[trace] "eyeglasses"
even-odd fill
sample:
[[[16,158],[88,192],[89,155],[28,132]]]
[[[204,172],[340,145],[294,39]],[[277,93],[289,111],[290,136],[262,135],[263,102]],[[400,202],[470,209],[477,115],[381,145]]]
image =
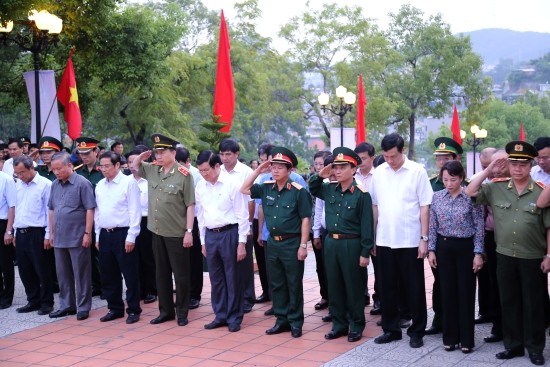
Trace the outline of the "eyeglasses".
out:
[[[99,165],[97,166],[101,169],[108,169],[114,165],[112,164],[105,164],[103,165]]]
[[[204,174],[208,174],[206,173],[210,172],[211,168],[207,168],[209,169],[199,170],[199,173]]]

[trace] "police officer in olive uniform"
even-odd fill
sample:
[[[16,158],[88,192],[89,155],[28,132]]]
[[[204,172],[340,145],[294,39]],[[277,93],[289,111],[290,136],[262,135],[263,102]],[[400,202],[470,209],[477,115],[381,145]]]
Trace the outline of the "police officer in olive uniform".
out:
[[[324,254],[327,270],[328,287],[330,296],[329,307],[333,320],[332,330],[324,338],[331,340],[348,334],[348,342],[354,342],[360,340],[365,326],[365,298],[363,294],[365,286],[364,268],[368,266],[370,251],[373,245],[373,222],[372,201],[369,193],[355,182],[353,176],[361,160],[357,153],[347,147],[340,147],[333,150],[334,162],[327,166],[316,175],[312,176],[309,185],[311,193],[315,196],[325,201],[326,228],[328,232],[324,246]],[[323,183],[323,179],[329,177],[333,167],[337,183]]]
[[[512,141],[505,146],[509,157],[495,160],[483,171],[471,181],[465,191],[468,195],[475,196],[477,204],[491,205],[494,217],[497,260],[497,275],[502,311],[502,328],[505,351],[496,354],[496,359],[509,359],[524,355],[524,347],[528,351],[531,363],[544,366],[543,350],[545,346],[544,300],[545,293],[540,291],[545,283],[546,274],[550,269],[550,246],[547,242],[547,234],[550,227],[550,209],[537,208],[536,202],[543,189],[544,184],[533,181],[530,175],[531,162],[538,154],[534,146],[522,141]],[[501,169],[507,165],[512,178],[495,178],[489,184],[481,184],[491,173]]]
[[[430,183],[434,192],[439,191],[445,188],[444,184],[439,177],[439,172],[444,164],[448,161],[460,159],[458,157],[464,152],[460,144],[451,138],[445,137],[440,137],[434,140],[435,149],[434,151],[435,161],[438,172],[430,177]],[[438,269],[431,268],[434,279],[432,295],[432,305],[434,313],[432,324],[425,332],[426,335],[433,335],[442,332],[442,304],[440,283]]]
[[[98,167],[99,163],[97,159],[98,151],[98,145],[99,141],[95,139],[86,137],[80,137],[75,140],[77,146],[77,150],[83,163],[75,167],[74,168],[75,172],[84,177],[92,184],[94,194],[95,196],[95,187],[100,180],[104,178],[103,174]],[[92,296],[99,296],[103,299],[101,284],[101,280],[99,262],[99,254],[95,244],[96,235],[94,227],[91,237],[92,241],[91,247],[92,265]]]
[[[304,261],[307,256],[307,243],[309,239],[310,221],[312,210],[312,203],[311,196],[305,188],[290,179],[291,168],[299,164],[296,156],[288,149],[281,147],[274,147],[272,151],[272,160],[264,162],[250,175],[244,181],[241,192],[254,198],[261,198],[262,202],[265,220],[270,233],[267,243],[269,249],[267,257],[268,272],[272,286],[272,294],[273,310],[277,320],[275,325],[265,332],[269,335],[277,334],[290,330],[292,337],[297,338],[301,336],[304,319],[303,304],[303,285]],[[272,180],[266,181],[262,184],[254,184],[255,180],[260,174],[271,170]]]
[[[152,136],[156,160],[152,163],[144,162],[152,155],[151,151],[144,152],[135,158],[132,169],[138,171],[138,175],[148,181],[148,220],[147,227],[153,233],[152,242],[156,268],[156,278],[160,315],[149,322],[153,325],[176,319],[179,326],[184,326],[188,324],[188,316],[190,296],[190,249],[193,244],[192,232],[194,221],[195,198],[193,177],[188,169],[175,160],[177,141],[159,134]],[[176,295],[175,305],[173,297],[172,275],[174,276]]]

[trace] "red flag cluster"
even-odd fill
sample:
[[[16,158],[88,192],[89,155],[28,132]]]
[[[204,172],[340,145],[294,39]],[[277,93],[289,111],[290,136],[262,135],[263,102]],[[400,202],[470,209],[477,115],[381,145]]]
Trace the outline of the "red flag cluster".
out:
[[[220,34],[216,74],[213,111],[213,115],[218,117],[217,122],[227,124],[219,130],[222,132],[230,132],[234,111],[235,97],[232,70],[230,59],[230,45],[228,33],[223,11],[221,15]]]
[[[462,145],[462,138],[460,132],[460,125],[459,118],[456,105],[454,105],[453,115],[451,129],[453,137],[453,140]]]
[[[366,97],[364,91],[362,74],[359,75],[358,88],[358,104],[356,118],[356,145],[366,141],[365,120],[365,111],[367,102]]]
[[[70,138],[74,140],[81,136],[82,126],[82,122],[80,110],[78,102],[78,97],[74,70],[72,61],[73,49],[70,53],[62,78],[57,91],[57,99],[64,107],[64,118],[68,126],[68,134]]]
[[[526,141],[526,137],[524,127],[522,122],[520,125],[520,131],[519,140],[524,141]]]

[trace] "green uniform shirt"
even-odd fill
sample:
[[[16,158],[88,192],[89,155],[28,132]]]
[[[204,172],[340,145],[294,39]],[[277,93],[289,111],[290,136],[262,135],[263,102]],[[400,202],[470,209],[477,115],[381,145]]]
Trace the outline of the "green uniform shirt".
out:
[[[83,165],[79,167],[74,171],[76,172],[90,181],[94,189],[94,196],[95,194],[95,188],[97,184],[100,180],[104,178],[104,177],[101,171],[98,166],[98,162],[96,161],[92,170],[90,171],[89,171],[87,166],[83,164]]]
[[[442,181],[440,180],[439,179],[439,174],[435,174],[437,175],[432,176],[429,181],[433,191],[436,192],[444,189],[445,187]]]
[[[312,209],[312,202],[311,197],[308,191],[300,185],[294,182],[289,178],[280,192],[278,189],[277,183],[273,180],[268,180],[261,184],[254,184],[251,188],[251,198],[261,198],[265,221],[271,235],[301,234],[301,230],[302,218],[311,217]]]
[[[536,201],[543,189],[531,180],[520,196],[511,178],[503,181],[493,182],[483,185],[476,199],[476,203],[492,205],[495,228],[496,251],[503,255],[525,259],[541,259],[546,253],[546,228],[550,227],[550,210],[537,208]]]
[[[183,237],[187,228],[186,223],[187,208],[195,204],[194,185],[192,175],[187,169],[176,162],[168,173],[165,174],[162,166],[157,165],[145,162],[142,162],[139,171],[139,176],[147,180],[148,188],[148,229],[159,236],[170,237]]]
[[[48,170],[48,169],[47,165],[38,165],[36,168],[36,173],[37,171],[39,175],[48,179],[53,182],[56,178],[57,178],[53,172],[53,171]]]
[[[323,182],[323,178],[315,174],[310,180],[309,184],[310,192],[315,196],[325,201],[325,212],[326,228],[329,233],[348,234],[355,234],[360,236],[361,246],[361,256],[365,257],[369,257],[369,252],[373,245],[373,221],[372,202],[370,194],[359,187],[354,179],[349,188],[344,191],[339,183],[333,183]]]

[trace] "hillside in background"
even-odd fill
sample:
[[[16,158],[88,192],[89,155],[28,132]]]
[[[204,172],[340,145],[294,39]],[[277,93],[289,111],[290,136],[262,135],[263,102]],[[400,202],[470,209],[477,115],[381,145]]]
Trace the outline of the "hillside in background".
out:
[[[461,33],[465,35],[469,35],[472,43],[473,50],[482,56],[486,67],[496,66],[501,60],[508,59],[512,59],[514,63],[527,62],[534,59],[537,59],[550,52],[550,33],[526,32],[522,32],[503,29],[484,29],[475,31]]]

